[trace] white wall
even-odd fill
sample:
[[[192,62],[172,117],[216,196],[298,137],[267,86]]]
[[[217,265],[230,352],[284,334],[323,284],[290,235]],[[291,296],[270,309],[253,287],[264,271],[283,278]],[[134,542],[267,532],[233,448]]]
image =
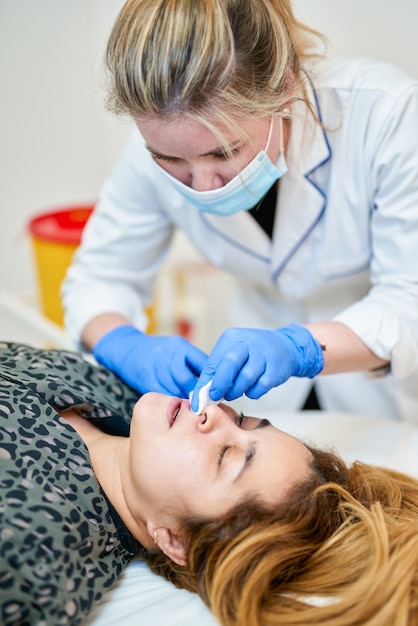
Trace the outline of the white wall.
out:
[[[326,34],[331,42],[330,51],[346,56],[367,56],[399,64],[415,76],[418,76],[418,38],[417,34],[418,18],[418,2],[414,0],[352,0],[293,0],[296,14],[303,21]]]
[[[29,289],[33,283],[31,259],[25,227],[30,216],[51,206],[95,198],[100,184],[121,146],[128,130],[103,110],[103,95],[100,85],[100,60],[105,39],[117,12],[124,3],[120,0],[0,0],[0,170],[1,174],[0,197],[0,289],[19,291]]]
[[[129,131],[128,127],[105,112],[103,106],[103,94],[100,84],[100,61],[107,33],[124,0],[0,0],[0,243],[0,289],[14,293],[34,289],[34,273],[26,228],[27,221],[35,213],[64,203],[94,199],[101,183],[118,153]],[[366,55],[396,62],[418,76],[418,2],[414,0],[314,0],[293,0],[297,15],[326,34],[331,41],[331,50],[341,55]],[[7,330],[3,324],[1,338],[6,338]]]

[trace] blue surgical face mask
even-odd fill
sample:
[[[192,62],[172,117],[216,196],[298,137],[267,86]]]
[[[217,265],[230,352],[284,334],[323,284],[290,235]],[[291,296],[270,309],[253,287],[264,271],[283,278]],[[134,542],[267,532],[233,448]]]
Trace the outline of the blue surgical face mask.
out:
[[[270,125],[269,134],[265,149],[260,151],[244,169],[223,187],[206,191],[197,191],[181,182],[164,170],[161,170],[168,178],[173,186],[192,204],[201,212],[210,213],[222,216],[229,216],[243,210],[248,210],[254,207],[266,194],[275,182],[287,172],[287,167],[284,155],[282,118],[279,116],[280,126],[280,139],[281,143],[278,164],[274,165],[268,156],[267,152],[272,132],[272,121]]]

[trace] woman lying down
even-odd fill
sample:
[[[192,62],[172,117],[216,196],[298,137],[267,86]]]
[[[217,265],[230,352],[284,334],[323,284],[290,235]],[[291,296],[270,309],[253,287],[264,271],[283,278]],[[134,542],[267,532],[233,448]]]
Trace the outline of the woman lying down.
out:
[[[230,405],[209,406],[200,417],[192,413],[186,400],[150,393],[140,397],[108,370],[88,364],[79,355],[70,352],[34,349],[24,345],[1,343],[0,348],[0,535],[0,622],[8,626],[17,624],[78,625],[115,581],[132,558],[140,553],[153,570],[178,586],[197,592],[224,626],[287,625],[418,624],[418,481],[398,473],[357,463],[349,468],[335,455],[308,447],[264,420],[237,414]]]

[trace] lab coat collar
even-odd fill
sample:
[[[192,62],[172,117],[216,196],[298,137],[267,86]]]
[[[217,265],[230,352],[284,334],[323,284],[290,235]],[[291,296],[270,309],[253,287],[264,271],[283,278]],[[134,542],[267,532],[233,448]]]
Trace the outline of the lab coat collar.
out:
[[[331,149],[325,132],[321,125],[317,123],[312,114],[307,108],[303,101],[303,94],[296,95],[295,102],[292,107],[292,127],[290,140],[287,153],[287,158],[294,161],[294,167],[297,167],[302,175],[309,179],[314,172],[316,170],[327,162],[331,156]],[[321,124],[323,123],[323,116],[318,97],[311,80],[306,72],[304,71],[306,96],[312,111]]]
[[[331,149],[324,129],[316,121],[302,100],[298,98],[292,108],[292,121],[291,134],[286,157],[289,172],[282,179],[275,222],[271,263],[271,274],[274,282],[307,239],[321,219],[326,209],[327,197],[316,179],[317,171],[328,162],[331,156]],[[306,77],[306,89],[311,108],[322,123],[322,116],[317,96],[310,80]]]

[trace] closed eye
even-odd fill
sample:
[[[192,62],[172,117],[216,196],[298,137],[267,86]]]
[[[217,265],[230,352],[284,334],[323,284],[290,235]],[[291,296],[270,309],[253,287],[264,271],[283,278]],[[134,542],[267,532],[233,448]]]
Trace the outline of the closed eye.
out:
[[[203,157],[212,157],[219,160],[228,160],[232,159],[239,154],[242,150],[242,145],[231,147],[229,152],[222,150],[217,149],[208,152],[199,156]],[[181,161],[178,157],[161,154],[150,147],[146,145],[146,149],[147,149],[154,161],[176,162]]]
[[[223,152],[225,151],[211,153],[211,157],[212,156],[216,159],[225,160],[229,160],[234,157],[238,155],[241,151],[243,146],[239,146],[230,150],[230,152]]]
[[[236,416],[236,423],[239,428],[244,428],[247,430],[252,430],[264,428],[268,426],[271,426],[271,422],[267,419],[262,419],[251,417],[244,415],[242,412]]]
[[[179,159],[177,157],[173,157],[160,154],[150,151],[151,156],[153,160],[158,161],[173,162],[177,162]]]
[[[229,444],[227,445],[222,447],[218,456],[218,465],[219,467],[222,463],[222,461],[228,449],[232,448],[231,444]]]

